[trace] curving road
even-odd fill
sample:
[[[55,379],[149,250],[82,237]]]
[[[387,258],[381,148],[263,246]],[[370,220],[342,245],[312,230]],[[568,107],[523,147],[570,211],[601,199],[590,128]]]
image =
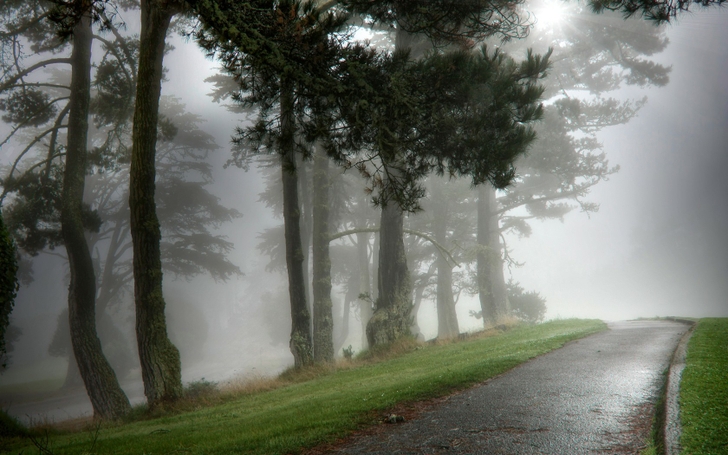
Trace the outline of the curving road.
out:
[[[629,321],[609,323],[609,330],[568,344],[562,348],[537,358],[481,385],[451,397],[410,421],[384,427],[372,434],[355,436],[332,449],[328,453],[433,454],[447,453],[490,454],[639,454],[650,434],[655,402],[674,351],[682,335],[689,329],[689,325],[670,321]]]

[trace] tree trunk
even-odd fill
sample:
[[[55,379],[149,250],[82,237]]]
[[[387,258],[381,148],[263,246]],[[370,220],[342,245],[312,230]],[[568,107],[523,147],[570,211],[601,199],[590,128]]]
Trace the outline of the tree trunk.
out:
[[[438,325],[438,338],[443,339],[453,338],[459,335],[459,328],[452,289],[452,265],[442,255],[438,255],[437,262],[438,273],[437,276],[437,303]]]
[[[380,226],[380,248],[378,270],[378,297],[376,301],[375,310],[366,328],[367,340],[370,347],[391,343],[403,336],[410,335],[410,315],[412,307],[411,294],[411,286],[403,238],[404,232],[404,213],[396,202],[390,201],[382,210]]]
[[[376,297],[372,293],[372,288],[370,268],[370,261],[368,248],[369,246],[369,236],[367,232],[357,233],[357,250],[359,273],[359,295],[365,294],[369,297],[365,299],[358,299],[360,310],[360,320],[362,327],[362,342],[361,350],[368,349],[368,341],[366,335],[366,327],[373,313],[372,302]],[[374,251],[377,252],[378,240],[378,236],[375,236],[375,247]]]
[[[161,235],[155,201],[155,159],[163,58],[166,32],[178,5],[151,0],[141,2],[141,31],[137,89],[133,122],[133,140],[130,176],[130,225],[133,243],[133,262],[137,341],[145,393],[149,406],[153,407],[162,402],[179,398],[182,394],[180,355],[177,349],[168,338],[162,284],[163,280],[160,247]]]
[[[313,363],[313,354],[311,334],[311,319],[309,309],[307,305],[306,290],[303,267],[304,263],[304,253],[302,247],[300,227],[300,208],[298,194],[298,179],[296,170],[295,147],[294,138],[295,130],[293,88],[292,84],[284,78],[281,82],[280,107],[281,111],[281,127],[280,152],[282,165],[283,203],[286,255],[291,309],[292,327],[291,337],[289,345],[294,358],[294,367],[299,368]]]
[[[96,284],[93,263],[84,232],[83,217],[83,198],[86,170],[92,38],[91,19],[88,12],[80,18],[73,31],[72,72],[67,144],[63,184],[61,217],[63,241],[68,255],[70,271],[70,281],[68,297],[69,311],[69,324],[73,351],[78,367],[96,416],[105,419],[117,419],[132,410],[128,399],[120,387],[115,374],[102,352],[101,344],[96,332],[95,308]]]
[[[350,300],[345,297],[343,302],[342,311],[341,325],[334,342],[334,352],[336,353],[343,349],[350,332],[350,313],[351,305],[357,300]]]
[[[436,304],[438,319],[438,338],[442,339],[446,339],[459,336],[459,328],[452,289],[452,266],[445,256],[438,251],[436,262],[437,268],[437,300]],[[433,231],[435,239],[439,244],[444,246],[447,241],[447,225],[449,217],[449,212],[447,206],[447,202],[443,197],[442,192],[435,189],[433,193]]]
[[[414,292],[414,301],[413,306],[411,312],[411,324],[410,331],[417,339],[421,341],[425,341],[425,338],[423,334],[419,325],[417,316],[420,309],[426,287],[426,281],[429,279],[425,279],[423,283],[422,282],[420,286],[416,286]]]
[[[301,216],[300,220],[301,246],[303,254],[303,275],[306,292],[306,300],[309,307],[309,312],[313,314],[313,292],[311,284],[309,272],[309,268],[312,261],[309,257],[310,247],[312,246],[313,220],[314,216],[312,206],[312,186],[316,184],[309,176],[309,171],[310,163],[305,162],[302,157],[298,154],[296,168],[298,176]]]
[[[477,238],[478,244],[477,269],[479,293],[484,327],[494,325],[499,320],[508,314],[509,308],[506,286],[503,277],[503,265],[501,257],[501,251],[495,191],[492,186],[486,184],[479,186],[478,209],[478,225]]]
[[[403,238],[404,234],[404,213],[395,201],[390,201],[382,209],[380,228],[380,245],[378,263],[378,294],[374,312],[366,328],[367,339],[370,347],[390,343],[403,336],[410,335],[412,300],[411,295],[412,291]],[[422,44],[424,40],[418,35],[399,30],[396,35],[395,50],[409,50],[411,58],[417,58],[422,55],[423,49]],[[382,157],[390,157],[391,162],[383,162],[384,167],[397,162],[397,150],[383,151]],[[391,172],[396,173],[397,166],[392,166]]]
[[[334,358],[333,333],[333,321],[331,291],[331,262],[329,252],[330,182],[328,157],[321,151],[317,151],[314,162],[313,185],[313,303],[313,315],[314,361],[318,363],[325,362],[333,362]],[[348,310],[344,313],[348,317]]]
[[[0,275],[0,372],[6,368],[9,360],[8,352],[12,349],[12,341],[9,335],[8,330],[10,326],[10,318],[18,288],[16,247],[14,242],[3,221],[1,207],[0,203],[0,269],[2,272]]]

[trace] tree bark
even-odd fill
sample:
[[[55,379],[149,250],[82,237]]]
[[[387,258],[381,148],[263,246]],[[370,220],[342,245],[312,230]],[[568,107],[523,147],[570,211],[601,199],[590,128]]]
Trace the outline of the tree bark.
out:
[[[424,295],[424,292],[426,288],[426,284],[427,278],[420,285],[415,287],[414,292],[414,299],[413,306],[411,312],[411,322],[410,331],[418,340],[423,341],[425,340],[424,336],[419,325],[418,319],[418,315]]]
[[[372,288],[370,268],[370,261],[368,248],[369,246],[369,237],[368,233],[362,232],[357,234],[357,251],[359,274],[359,295],[365,294],[369,297],[365,299],[358,299],[360,310],[360,320],[362,328],[361,350],[368,349],[368,342],[366,334],[366,327],[373,313],[372,302],[376,297],[372,292]],[[374,252],[378,251],[378,234],[375,238]]]
[[[304,263],[304,255],[301,238],[300,225],[300,208],[298,194],[298,179],[296,167],[294,134],[295,130],[293,84],[284,77],[281,82],[280,106],[281,112],[281,129],[280,150],[282,169],[284,226],[285,232],[286,254],[291,310],[292,326],[291,337],[289,345],[294,358],[294,367],[299,368],[313,363],[313,354],[311,334],[311,319],[307,301],[306,290],[303,267]]]
[[[317,151],[314,161],[313,187],[313,311],[314,360],[316,363],[333,362],[334,358],[333,333],[333,321],[331,291],[331,262],[329,252],[330,185],[329,170],[329,158],[321,151]],[[348,310],[344,313],[348,318]]]
[[[459,335],[459,326],[456,313],[452,287],[452,266],[444,255],[438,252],[436,261],[437,271],[437,299],[436,304],[438,320],[438,338],[445,339],[455,337]],[[436,188],[433,192],[433,232],[435,239],[439,244],[444,246],[447,241],[447,225],[449,217],[448,203],[444,198],[441,191]]]
[[[12,349],[12,341],[9,336],[8,331],[10,324],[10,315],[13,309],[18,287],[18,279],[17,275],[18,267],[16,253],[16,247],[14,242],[4,223],[0,204],[0,269],[2,272],[0,275],[0,371],[5,369],[9,360],[8,352]]]
[[[380,226],[380,245],[378,263],[378,294],[374,312],[366,328],[367,339],[370,347],[390,343],[403,336],[411,335],[412,288],[408,269],[403,237],[404,233],[404,213],[396,201],[390,201],[382,210]],[[418,34],[412,34],[401,29],[396,33],[395,50],[409,50],[411,59],[419,58],[430,45],[428,41]],[[383,162],[384,166],[395,164],[398,159],[397,149],[382,152],[383,157],[391,157],[389,163]],[[396,165],[389,172],[396,172]]]
[[[367,340],[370,347],[391,343],[404,336],[410,335],[410,314],[412,309],[411,286],[403,238],[404,232],[404,213],[397,203],[390,201],[382,210],[380,226],[380,244],[378,268],[378,297],[376,301],[375,310],[366,328]]]
[[[137,341],[145,393],[149,406],[153,407],[162,402],[179,398],[182,394],[180,355],[177,349],[168,338],[162,284],[161,252],[160,247],[161,235],[155,201],[155,158],[165,38],[171,19],[178,11],[179,3],[150,0],[143,0],[141,4],[141,32],[137,88],[133,126],[133,138],[129,201],[131,214],[130,225],[133,243],[133,262]]]
[[[313,258],[310,258],[309,252],[312,246],[313,225],[312,192],[312,186],[316,184],[309,176],[309,168],[311,165],[304,160],[302,156],[298,155],[296,168],[298,176],[301,216],[300,220],[301,242],[301,246],[303,254],[303,276],[305,285],[307,304],[309,304],[309,312],[313,314],[313,292],[311,284],[309,272],[309,268]]]
[[[104,356],[96,330],[95,306],[96,284],[93,263],[84,232],[83,217],[83,198],[86,169],[90,91],[92,34],[90,14],[88,12],[80,18],[73,31],[72,72],[67,144],[62,194],[61,220],[63,241],[68,255],[70,271],[70,281],[68,297],[70,334],[74,356],[96,416],[105,419],[116,419],[131,411],[130,403],[118,383],[115,373]],[[87,12],[90,8],[89,3],[84,5]]]
[[[495,324],[509,313],[509,306],[506,287],[503,276],[503,265],[501,257],[501,251],[499,227],[496,204],[495,191],[492,186],[485,184],[479,187],[478,204],[478,222],[477,239],[478,243],[477,268],[479,295],[484,326],[488,327]]]

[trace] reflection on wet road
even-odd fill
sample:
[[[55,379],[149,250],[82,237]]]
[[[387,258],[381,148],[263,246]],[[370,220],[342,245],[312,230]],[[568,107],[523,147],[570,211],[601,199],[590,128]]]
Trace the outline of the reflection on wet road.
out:
[[[353,438],[351,442],[338,448],[335,453],[423,454],[428,453],[521,454],[638,454],[649,436],[655,403],[673,352],[683,334],[689,327],[683,323],[668,321],[628,321],[609,323],[609,330],[569,344],[558,350],[531,361],[464,393],[456,395],[414,420],[390,427],[373,435]]]

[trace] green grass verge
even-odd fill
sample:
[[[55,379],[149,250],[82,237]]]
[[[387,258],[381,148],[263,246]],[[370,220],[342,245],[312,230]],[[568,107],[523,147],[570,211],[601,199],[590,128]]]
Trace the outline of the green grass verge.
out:
[[[378,414],[398,404],[441,396],[485,380],[504,372],[525,361],[560,347],[565,343],[605,329],[604,322],[593,320],[560,320],[539,325],[518,327],[496,336],[439,345],[427,345],[396,358],[349,369],[341,369],[309,381],[292,384],[276,390],[242,396],[223,404],[184,413],[81,433],[55,435],[47,441],[53,454],[87,453],[106,454],[210,454],[249,453],[272,454],[296,453],[305,448],[332,441],[368,424],[375,423]],[[17,453],[26,448],[26,453],[36,450],[18,445],[13,449]]]
[[[688,345],[686,364],[680,384],[680,416],[682,427],[681,444],[684,455],[711,455],[728,454],[728,318],[707,318],[699,320]]]

